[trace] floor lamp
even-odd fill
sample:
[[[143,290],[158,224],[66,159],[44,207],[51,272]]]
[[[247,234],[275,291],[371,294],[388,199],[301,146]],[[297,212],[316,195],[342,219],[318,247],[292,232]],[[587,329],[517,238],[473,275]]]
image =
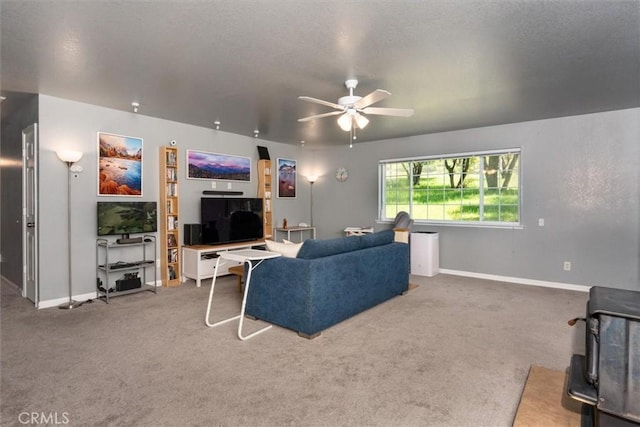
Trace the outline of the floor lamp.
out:
[[[68,170],[67,178],[68,182],[67,191],[68,195],[67,200],[67,211],[68,227],[67,231],[68,239],[68,271],[69,277],[68,281],[69,289],[69,301],[59,306],[60,309],[69,309],[76,308],[83,304],[77,302],[72,299],[72,272],[71,249],[71,174],[82,171],[81,166],[74,166],[74,164],[81,159],[83,153],[78,151],[59,151],[55,153],[59,159],[67,164]]]
[[[313,226],[313,185],[315,181],[316,181],[318,177],[314,175],[310,176],[308,176],[307,179],[309,181],[310,185],[310,226]]]

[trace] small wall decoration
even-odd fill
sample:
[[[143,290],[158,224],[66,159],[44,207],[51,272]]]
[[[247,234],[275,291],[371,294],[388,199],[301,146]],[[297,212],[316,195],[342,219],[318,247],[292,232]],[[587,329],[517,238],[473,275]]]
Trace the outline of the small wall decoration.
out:
[[[247,157],[197,151],[193,150],[187,150],[187,178],[192,179],[219,180],[226,180],[247,182],[251,180],[251,158]]]
[[[143,142],[141,138],[98,132],[98,149],[99,153],[98,162],[98,196],[142,196],[142,178]]]
[[[297,164],[296,160],[277,158],[278,184],[278,191],[277,198],[296,198],[297,176]]]

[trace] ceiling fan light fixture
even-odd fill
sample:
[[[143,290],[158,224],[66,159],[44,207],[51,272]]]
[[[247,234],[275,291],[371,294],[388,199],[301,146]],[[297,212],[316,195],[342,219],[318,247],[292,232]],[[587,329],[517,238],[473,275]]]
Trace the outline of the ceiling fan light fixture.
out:
[[[351,130],[352,126],[352,114],[351,116],[348,112],[338,117],[337,122],[339,126],[343,131],[347,132]]]
[[[337,123],[342,130],[346,132],[352,132],[356,129],[363,129],[368,125],[369,119],[364,115],[376,115],[402,117],[408,117],[412,115],[414,111],[410,109],[370,107],[391,95],[391,92],[381,89],[376,89],[363,97],[352,94],[358,83],[357,79],[350,79],[345,82],[345,85],[349,91],[349,95],[340,97],[336,103],[306,96],[298,96],[299,99],[330,107],[338,111],[333,111],[314,115],[298,119],[298,122],[304,122],[320,118],[332,116],[338,116]]]
[[[363,129],[368,125],[369,121],[366,117],[360,114],[356,114],[354,118],[355,121],[358,127],[358,128]]]

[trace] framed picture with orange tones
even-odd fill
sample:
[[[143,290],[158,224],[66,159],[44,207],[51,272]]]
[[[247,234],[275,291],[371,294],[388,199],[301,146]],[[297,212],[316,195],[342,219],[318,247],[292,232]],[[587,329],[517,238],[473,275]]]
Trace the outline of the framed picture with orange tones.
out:
[[[142,197],[142,190],[143,140],[139,138],[107,133],[98,132],[98,196],[127,196]]]

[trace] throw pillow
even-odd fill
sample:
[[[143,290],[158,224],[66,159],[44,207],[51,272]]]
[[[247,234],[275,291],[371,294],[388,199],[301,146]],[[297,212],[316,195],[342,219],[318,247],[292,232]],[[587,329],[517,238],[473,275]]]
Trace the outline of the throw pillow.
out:
[[[272,252],[276,252],[282,254],[282,256],[292,258],[296,258],[298,253],[303,243],[282,243],[270,240],[264,240],[268,250]]]

